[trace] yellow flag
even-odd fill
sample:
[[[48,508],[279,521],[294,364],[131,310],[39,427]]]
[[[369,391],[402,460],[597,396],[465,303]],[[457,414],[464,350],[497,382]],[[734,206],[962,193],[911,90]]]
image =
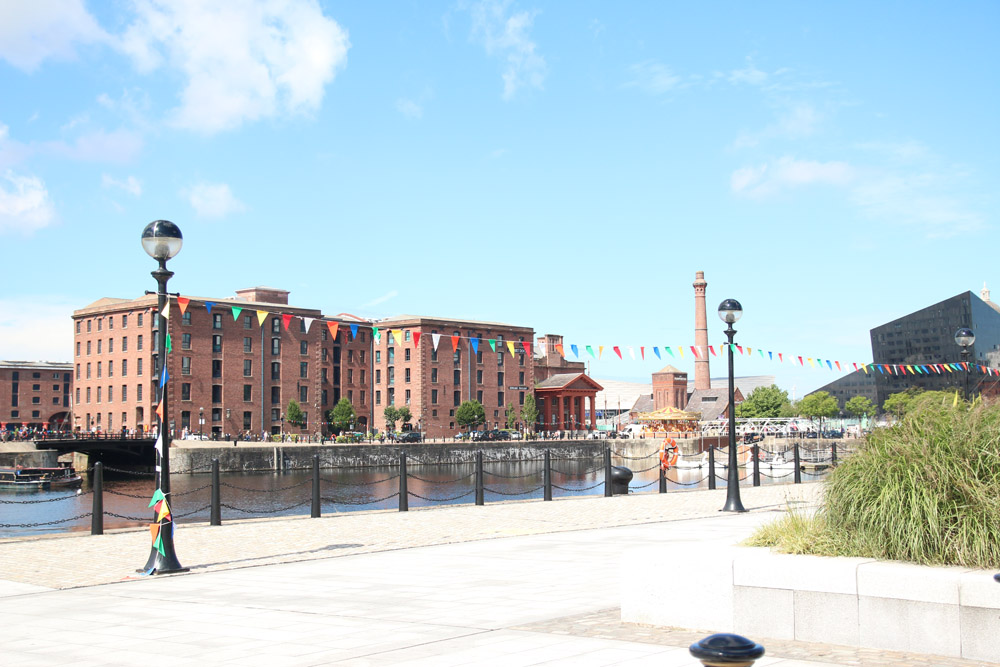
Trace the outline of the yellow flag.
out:
[[[268,313],[267,311],[257,310],[256,312],[259,324],[259,326],[263,326],[265,320],[266,320]]]
[[[402,330],[391,330],[393,337],[395,341],[395,344],[400,345],[403,343],[403,334]]]
[[[598,360],[600,360],[603,352],[604,346],[602,345],[600,346],[598,346]]]
[[[811,367],[815,368],[815,366],[814,362],[812,358],[807,358],[808,362],[809,362]]]
[[[515,354],[515,350],[513,341],[507,341],[506,345],[512,357],[516,356]]]
[[[956,390],[953,401],[953,406],[954,408],[957,404],[958,400],[958,394],[957,390]]]
[[[684,354],[684,350],[683,346],[677,346],[677,348],[679,352],[681,357],[683,358]]]
[[[158,516],[157,521],[162,521],[163,518],[169,514],[169,508],[166,499],[161,500],[161,504]]]

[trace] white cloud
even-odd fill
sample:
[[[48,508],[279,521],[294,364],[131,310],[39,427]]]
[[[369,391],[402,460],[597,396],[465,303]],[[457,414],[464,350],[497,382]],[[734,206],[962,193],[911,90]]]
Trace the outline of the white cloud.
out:
[[[99,162],[126,163],[131,162],[139,153],[143,146],[143,137],[138,133],[130,130],[121,129],[110,132],[99,130],[82,135],[71,144],[61,141],[53,141],[43,144],[44,148],[49,152],[76,160]]]
[[[238,3],[167,2],[152,0],[136,5],[137,17],[121,38],[120,48],[131,56],[140,71],[148,72],[164,66],[181,71],[187,79],[179,107],[171,112],[173,125],[209,133],[235,128],[246,122],[288,113],[311,113],[321,106],[325,85],[332,81],[338,68],[344,66],[349,45],[347,32],[324,14],[315,0],[248,0]]]
[[[634,64],[628,68],[633,78],[624,85],[628,87],[635,87],[651,94],[662,94],[675,89],[681,84],[682,79],[667,66],[655,61],[646,61]]]
[[[387,293],[381,296],[376,298],[369,302],[363,305],[363,307],[369,307],[381,304],[399,295],[397,290],[392,290]]]
[[[855,176],[855,171],[848,163],[837,161],[825,162],[798,160],[786,155],[771,164],[765,163],[761,165],[741,168],[734,171],[730,178],[732,191],[738,194],[759,198],[775,195],[791,188],[817,184],[842,186],[851,183]]]
[[[755,133],[743,133],[734,141],[733,148],[743,148],[754,147],[766,141],[776,139],[801,139],[814,135],[824,116],[812,105],[801,101],[787,108],[780,114],[776,122]]]
[[[43,182],[37,177],[19,175],[9,169],[0,179],[0,233],[19,233],[26,236],[53,223],[55,219],[55,211]]]
[[[503,99],[511,100],[519,89],[527,85],[542,90],[547,68],[545,58],[537,53],[537,46],[529,34],[538,11],[509,13],[511,1],[484,0],[470,7],[472,18],[471,39],[482,44],[488,55],[504,57],[504,68],[501,76],[504,83]]]
[[[85,8],[82,0],[14,0],[0,3],[0,57],[23,71],[32,72],[46,59],[70,60],[76,58],[76,45],[106,41],[108,37]]]
[[[199,217],[208,218],[223,218],[231,214],[246,210],[246,206],[235,198],[227,184],[220,184],[200,183],[181,193],[189,202]]]
[[[73,337],[70,317],[73,311],[84,304],[70,302],[70,298],[60,295],[32,295],[0,299],[0,340],[4,341],[3,357],[11,360],[69,362],[72,358]]]
[[[422,106],[413,100],[404,98],[399,98],[396,102],[396,107],[399,112],[410,118],[421,118],[423,111]]]
[[[752,59],[748,56],[746,67],[740,69],[732,70],[727,77],[730,83],[737,84],[746,84],[756,86],[761,86],[768,82],[769,76],[767,73],[760,70],[754,65]]]
[[[124,180],[117,180],[107,174],[102,174],[102,186],[106,188],[119,188],[137,197],[141,196],[142,190],[141,183],[135,177],[130,175]]]
[[[986,225],[982,214],[972,210],[963,202],[963,198],[954,192],[955,186],[948,179],[931,172],[908,173],[871,170],[850,192],[850,201],[871,218],[886,220],[899,224],[916,224],[925,228],[927,235],[932,238],[942,238],[951,237],[961,233],[977,231]]]

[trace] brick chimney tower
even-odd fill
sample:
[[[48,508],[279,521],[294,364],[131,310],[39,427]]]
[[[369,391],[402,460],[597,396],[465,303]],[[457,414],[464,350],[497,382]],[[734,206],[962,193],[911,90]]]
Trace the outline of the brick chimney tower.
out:
[[[695,292],[695,344],[700,355],[695,362],[695,390],[710,389],[710,371],[707,347],[708,343],[706,305],[705,295],[707,284],[705,280],[703,271],[697,271],[693,285]]]

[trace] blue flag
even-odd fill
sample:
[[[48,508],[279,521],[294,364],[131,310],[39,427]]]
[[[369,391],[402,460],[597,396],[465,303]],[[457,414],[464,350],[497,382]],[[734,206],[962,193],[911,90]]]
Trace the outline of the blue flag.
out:
[[[205,302],[205,306],[209,315],[211,312],[211,310],[214,305],[216,305],[215,302]]]
[[[358,325],[356,324],[351,324],[350,327],[351,332],[352,340],[356,338],[357,336],[358,329]]]
[[[575,356],[579,358],[578,348],[579,347],[575,344],[571,344],[571,349]]]
[[[653,349],[654,352],[658,359],[662,358],[661,357],[658,347],[654,346]]]
[[[161,390],[165,385],[169,378],[169,374],[168,373],[167,368],[164,364],[163,371],[161,376],[160,385]]]
[[[478,354],[478,350],[480,339],[478,338],[471,338],[470,340],[473,350],[474,354]]]

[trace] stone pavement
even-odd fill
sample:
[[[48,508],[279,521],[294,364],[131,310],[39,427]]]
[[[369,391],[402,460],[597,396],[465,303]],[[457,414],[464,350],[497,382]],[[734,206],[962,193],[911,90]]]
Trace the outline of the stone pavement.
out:
[[[364,512],[312,518],[227,522],[225,526],[181,525],[176,534],[177,552],[190,574],[144,577],[129,574],[144,563],[150,547],[148,531],[118,530],[103,536],[65,535],[0,539],[0,664],[5,665],[372,665],[613,665],[692,665],[686,646],[709,633],[623,624],[618,617],[620,569],[647,568],[652,576],[662,576],[663,563],[622,563],[622,553],[635,546],[691,541],[710,549],[739,541],[789,506],[809,507],[817,503],[821,485],[746,487],[742,495],[749,514],[720,514],[726,496],[723,490],[537,501],[439,507],[407,512]],[[756,665],[972,665],[969,661],[754,638],[769,650]]]

